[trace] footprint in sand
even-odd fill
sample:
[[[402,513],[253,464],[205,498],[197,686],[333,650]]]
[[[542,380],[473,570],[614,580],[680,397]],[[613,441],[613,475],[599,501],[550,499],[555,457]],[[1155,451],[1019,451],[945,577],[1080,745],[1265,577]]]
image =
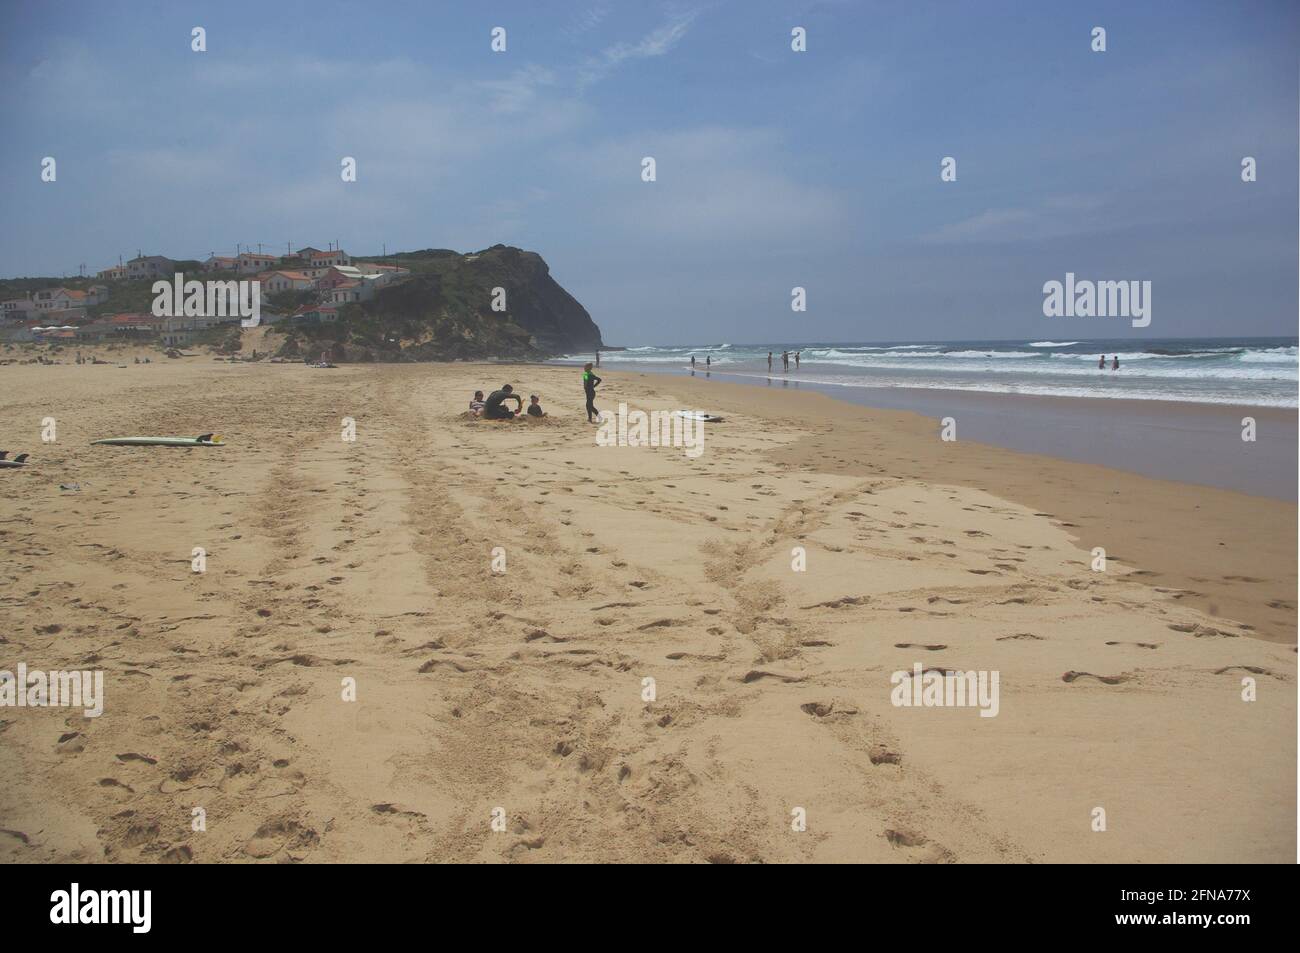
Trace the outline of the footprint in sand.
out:
[[[1215,670],[1214,674],[1223,674],[1231,671],[1238,670],[1260,675],[1274,675],[1271,671],[1262,667],[1247,665],[1231,665]]]
[[[801,682],[805,678],[794,676],[789,676],[761,670],[751,670],[744,675],[740,680],[744,683],[748,684],[766,678],[774,678],[787,683]]]
[[[893,847],[919,847],[924,845],[929,841],[924,835],[906,830],[887,829],[883,834]]]
[[[898,753],[891,750],[883,746],[877,745],[871,748],[869,752],[869,760],[873,765],[884,764],[901,764],[902,756]]]
[[[1176,623],[1167,625],[1170,630],[1186,633],[1198,638],[1207,637],[1237,637],[1236,633],[1227,632],[1205,625],[1194,623]]]
[[[1129,680],[1129,676],[1120,675],[1116,676],[1111,676],[1097,675],[1089,672],[1075,671],[1069,671],[1062,676],[1062,680],[1068,683],[1072,682],[1080,678],[1086,677],[1094,679],[1108,685],[1115,685]]]

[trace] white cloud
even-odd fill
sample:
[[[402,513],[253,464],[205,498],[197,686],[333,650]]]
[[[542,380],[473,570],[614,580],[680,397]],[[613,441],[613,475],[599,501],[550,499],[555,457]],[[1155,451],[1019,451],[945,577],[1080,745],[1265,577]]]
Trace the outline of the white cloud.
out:
[[[579,172],[600,204],[602,224],[617,224],[625,231],[686,244],[702,242],[768,240],[786,242],[821,235],[844,222],[844,201],[831,190],[799,181],[782,171],[786,159],[780,134],[773,130],[713,126],[668,132],[648,132],[635,138],[610,141],[568,156],[566,164]],[[642,156],[655,157],[657,181],[642,182],[640,176]]]
[[[667,21],[634,43],[621,42],[606,48],[598,55],[588,60],[579,73],[579,88],[593,85],[626,61],[663,56],[685,37],[700,11],[689,10],[671,14]]]
[[[1099,197],[1080,195],[1058,195],[1047,197],[1033,206],[992,208],[953,223],[946,224],[922,236],[922,241],[937,244],[950,244],[974,242],[1002,242],[1035,241],[1093,232],[1118,224],[1107,211],[1106,205]]]

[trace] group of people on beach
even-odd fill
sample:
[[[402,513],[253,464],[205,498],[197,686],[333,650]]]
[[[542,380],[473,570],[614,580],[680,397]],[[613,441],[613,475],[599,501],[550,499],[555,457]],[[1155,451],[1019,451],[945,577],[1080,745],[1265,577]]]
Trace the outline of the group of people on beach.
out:
[[[542,409],[538,394],[530,394],[530,403],[525,410],[521,397],[514,393],[513,385],[506,383],[485,398],[483,390],[475,391],[468,409],[477,417],[496,420],[508,420],[524,417],[543,418],[549,415]],[[596,387],[602,383],[601,378],[594,374],[592,362],[584,365],[582,379],[586,400],[586,408],[589,422],[598,422],[599,412],[594,405]],[[506,401],[514,400],[517,406],[513,410],[506,406]]]
[[[548,416],[541,407],[539,395],[534,394],[530,395],[530,403],[525,411],[522,398],[514,392],[513,385],[506,383],[485,398],[483,390],[475,391],[473,398],[469,404],[470,411],[479,418],[507,420],[526,415],[539,418]],[[516,401],[516,408],[512,410],[504,404],[510,400]]]
[[[782,351],[781,358],[783,365],[783,371],[788,372],[790,364],[791,356],[794,359],[796,371],[799,369],[801,358],[801,351],[792,352],[788,351]],[[773,364],[773,352],[769,352],[767,358],[767,363],[769,374],[772,370]]]
[[[1103,353],[1100,357],[1098,366],[1099,370],[1105,370],[1106,366],[1106,357]],[[1113,358],[1113,362],[1111,366],[1111,371],[1117,371],[1120,365],[1117,353]]]

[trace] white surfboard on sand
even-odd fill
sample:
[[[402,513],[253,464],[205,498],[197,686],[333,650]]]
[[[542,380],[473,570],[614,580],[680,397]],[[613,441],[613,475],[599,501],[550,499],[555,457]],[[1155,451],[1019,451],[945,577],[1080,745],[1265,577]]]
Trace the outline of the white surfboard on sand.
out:
[[[724,419],[720,416],[710,414],[700,411],[677,411],[675,415],[682,418],[687,419],[708,422],[720,422]]]

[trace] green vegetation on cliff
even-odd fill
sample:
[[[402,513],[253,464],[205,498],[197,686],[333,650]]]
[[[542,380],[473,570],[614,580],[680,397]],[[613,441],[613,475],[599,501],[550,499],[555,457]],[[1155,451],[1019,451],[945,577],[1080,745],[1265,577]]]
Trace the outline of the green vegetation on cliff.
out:
[[[549,275],[549,269],[539,254],[501,245],[467,255],[447,250],[428,250],[355,260],[392,264],[409,269],[412,275],[378,291],[372,300],[342,307],[338,323],[295,322],[278,326],[286,335],[285,356],[328,348],[338,360],[448,360],[493,357],[505,359],[539,359],[565,352],[590,351],[601,345],[600,331],[584,308]],[[493,310],[493,300],[504,300],[504,311]]]

